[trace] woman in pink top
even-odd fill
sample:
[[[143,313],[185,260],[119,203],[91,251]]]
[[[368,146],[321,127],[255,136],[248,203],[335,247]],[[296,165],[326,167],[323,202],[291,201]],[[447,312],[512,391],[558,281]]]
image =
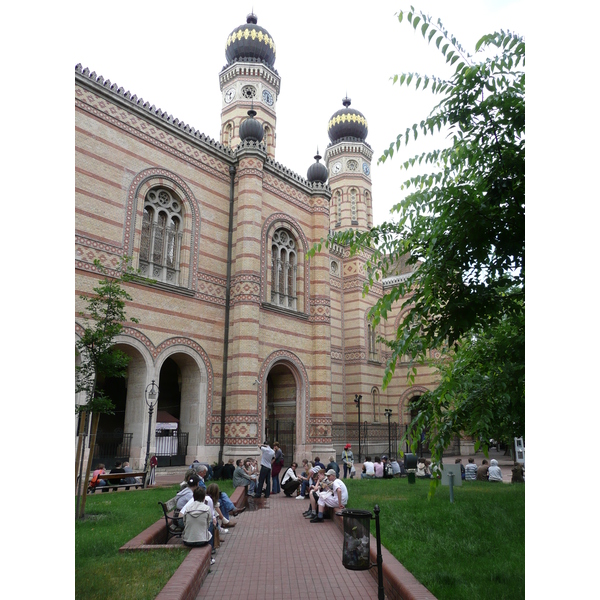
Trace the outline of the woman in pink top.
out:
[[[375,478],[383,478],[384,467],[379,456],[375,456],[374,464]]]

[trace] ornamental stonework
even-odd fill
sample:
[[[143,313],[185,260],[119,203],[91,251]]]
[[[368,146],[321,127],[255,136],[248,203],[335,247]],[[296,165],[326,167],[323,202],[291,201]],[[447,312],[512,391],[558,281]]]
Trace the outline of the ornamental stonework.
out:
[[[199,168],[214,175],[227,182],[230,180],[228,164],[202,151],[188,143],[130,112],[79,86],[76,86],[76,107],[85,111],[136,137],[161,148],[193,164]]]
[[[290,202],[306,210],[310,210],[311,208],[308,195],[301,192],[296,188],[286,183],[281,179],[273,176],[271,173],[265,172],[263,184],[264,188],[269,190],[279,197],[288,202]]]

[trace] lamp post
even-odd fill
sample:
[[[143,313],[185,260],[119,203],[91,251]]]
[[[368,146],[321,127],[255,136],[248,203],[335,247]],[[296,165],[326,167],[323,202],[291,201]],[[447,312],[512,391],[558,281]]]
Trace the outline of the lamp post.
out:
[[[391,426],[390,419],[392,414],[392,410],[390,409],[385,409],[384,412],[388,420],[388,441],[389,445],[388,454],[391,461],[391,454],[392,456],[391,447]]]
[[[152,380],[152,382],[146,386],[145,393],[145,399],[146,403],[149,408],[149,421],[148,428],[147,445],[144,471],[148,472],[148,465],[150,449],[152,418],[153,412],[158,400],[159,392],[159,387],[155,384],[155,380]]]
[[[358,436],[359,444],[358,461],[360,464],[361,460],[361,436],[360,429],[361,425],[360,408],[360,402],[363,396],[359,394],[355,394],[354,402],[357,404],[358,410]]]

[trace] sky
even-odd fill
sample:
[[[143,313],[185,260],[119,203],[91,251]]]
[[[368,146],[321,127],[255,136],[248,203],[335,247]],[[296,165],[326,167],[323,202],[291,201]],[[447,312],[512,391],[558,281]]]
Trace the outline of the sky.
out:
[[[118,20],[108,4],[87,3],[77,6],[77,20],[91,26],[75,28],[70,54],[73,66],[79,63],[216,140],[220,139],[221,95],[218,76],[225,63],[225,43],[228,35],[245,21],[252,9],[258,17],[258,24],[269,32],[277,45],[275,67],[281,78],[281,89],[277,104],[277,144],[275,160],[304,177],[318,148],[322,155],[329,142],[326,126],[331,115],[342,108],[342,100],[348,93],[353,107],[363,113],[370,127],[367,141],[373,149],[372,176],[374,223],[380,223],[388,217],[390,208],[401,199],[400,183],[408,177],[397,158],[377,166],[377,159],[401,131],[426,117],[435,100],[432,94],[391,84],[390,78],[396,73],[415,72],[445,76],[452,73],[437,49],[395,16],[402,4],[396,1],[358,2],[275,2],[268,0],[230,1],[226,3],[174,2],[166,10],[163,3],[145,2],[143,12],[137,3],[118,3]],[[503,28],[526,35],[524,0],[502,1],[477,0],[419,2],[416,6],[442,22],[471,53],[477,40],[484,34]],[[165,20],[187,22],[187,28],[163,27]],[[411,155],[424,147],[420,144],[408,148]]]

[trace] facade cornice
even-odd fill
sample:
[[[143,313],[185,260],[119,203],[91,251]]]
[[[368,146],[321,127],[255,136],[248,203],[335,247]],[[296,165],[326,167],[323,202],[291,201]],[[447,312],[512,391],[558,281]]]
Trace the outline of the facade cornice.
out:
[[[214,154],[230,163],[234,161],[234,151],[174,117],[161,109],[154,106],[121,87],[107,79],[99,76],[78,64],[75,68],[75,78],[77,83],[123,108],[147,120],[204,150]]]
[[[389,288],[394,286],[407,280],[412,276],[414,272],[411,272],[403,274],[390,277],[384,278],[381,283],[382,283],[383,289]]]
[[[326,165],[334,157],[347,153],[356,153],[364,156],[367,160],[371,161],[373,155],[373,151],[369,145],[364,141],[357,138],[349,138],[340,141],[334,144],[330,144],[326,149],[324,155],[324,161]]]
[[[220,89],[222,90],[231,81],[237,77],[259,77],[275,89],[277,96],[279,96],[281,80],[278,74],[269,68],[264,63],[256,62],[235,61],[232,65],[226,65],[221,72],[219,76]]]

